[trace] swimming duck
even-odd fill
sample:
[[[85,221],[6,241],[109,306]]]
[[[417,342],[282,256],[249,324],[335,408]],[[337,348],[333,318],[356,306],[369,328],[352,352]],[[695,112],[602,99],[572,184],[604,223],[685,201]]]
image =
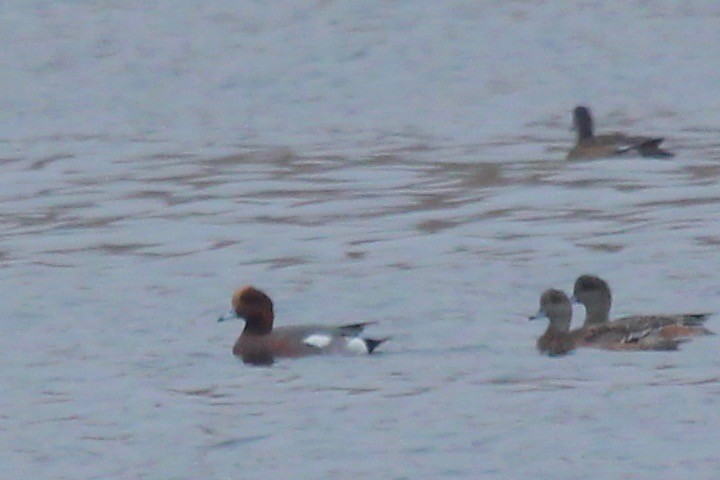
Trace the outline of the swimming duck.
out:
[[[589,108],[582,106],[577,106],[573,112],[573,129],[576,133],[577,137],[576,145],[568,152],[567,159],[589,159],[613,157],[625,154],[638,154],[643,157],[666,158],[674,156],[674,154],[658,147],[665,138],[661,137],[627,136],[619,133],[600,135],[594,135],[592,118]]]
[[[568,297],[563,291],[556,289],[547,289],[541,296],[539,302],[540,305],[538,311],[535,315],[529,317],[529,320],[535,320],[545,318],[549,320],[548,326],[545,332],[537,339],[536,346],[539,352],[551,356],[558,356],[567,354],[576,348],[577,344],[577,338],[576,334],[570,332],[570,327],[572,315],[572,306]]]
[[[228,314],[220,317],[219,322],[237,318],[245,320],[245,327],[233,347],[233,354],[241,358],[245,363],[255,365],[271,365],[276,357],[299,357],[324,354],[343,354],[372,353],[378,345],[384,342],[387,338],[376,339],[360,337],[364,328],[375,322],[365,322],[336,326],[314,325],[273,327],[274,317],[272,300],[263,292],[251,286],[244,286],[236,291],[232,298],[232,309]]]
[[[578,277],[574,284],[572,300],[585,306],[586,312],[584,327],[595,326],[609,323],[617,325],[624,325],[629,331],[638,332],[655,329],[664,336],[670,338],[682,338],[694,336],[713,334],[703,324],[711,314],[707,313],[661,314],[627,316],[610,321],[609,314],[612,303],[612,294],[608,283],[599,277],[585,274]]]

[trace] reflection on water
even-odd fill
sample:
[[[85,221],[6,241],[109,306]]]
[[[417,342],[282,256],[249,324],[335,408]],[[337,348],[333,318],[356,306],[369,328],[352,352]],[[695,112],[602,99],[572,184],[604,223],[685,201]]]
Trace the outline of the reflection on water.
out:
[[[1,253],[5,261],[54,256],[56,260],[74,252],[92,251],[113,255],[173,255],[167,248],[175,237],[167,226],[175,223],[219,226],[233,224],[248,229],[254,226],[296,227],[314,231],[319,239],[335,226],[362,223],[366,228],[357,230],[352,243],[361,243],[357,236],[368,235],[367,242],[402,236],[433,234],[450,229],[492,221],[502,232],[503,246],[527,235],[529,222],[561,230],[580,221],[597,224],[595,231],[583,229],[583,239],[573,235],[573,241],[586,243],[598,236],[615,236],[615,241],[602,242],[589,248],[621,249],[622,232],[651,222],[666,222],[687,229],[702,227],[717,208],[719,198],[713,188],[720,172],[711,160],[656,161],[640,159],[568,163],[563,161],[477,162],[468,157],[460,161],[452,152],[434,151],[432,157],[381,153],[365,159],[325,156],[301,156],[286,148],[211,158],[159,156],[114,162],[117,172],[105,176],[63,167],[68,156],[48,158],[42,161],[13,161],[13,174],[26,188],[2,193],[4,238],[15,247]],[[209,236],[207,249],[225,248],[235,245],[240,239]],[[277,259],[277,265],[296,265],[303,260],[293,255]],[[668,211],[700,207],[692,219]],[[393,221],[393,230],[380,226],[384,221]]]

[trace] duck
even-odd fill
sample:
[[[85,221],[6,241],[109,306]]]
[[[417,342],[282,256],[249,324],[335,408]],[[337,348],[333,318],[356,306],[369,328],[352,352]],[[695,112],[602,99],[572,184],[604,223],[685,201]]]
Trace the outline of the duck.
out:
[[[584,305],[586,312],[583,327],[591,327],[605,324],[622,325],[632,332],[641,332],[651,330],[655,330],[666,338],[685,338],[704,335],[713,335],[712,331],[706,328],[704,324],[712,314],[706,313],[656,314],[627,316],[610,321],[609,315],[612,304],[612,294],[608,282],[598,276],[589,274],[584,274],[577,277],[573,287],[572,302]]]
[[[322,325],[318,324],[274,327],[274,313],[272,300],[266,293],[249,285],[237,289],[232,297],[232,307],[229,313],[220,317],[218,322],[234,319],[243,319],[245,323],[244,329],[233,346],[232,353],[247,364],[258,366],[272,365],[276,358],[296,358],[314,355],[333,354],[370,354],[389,338],[366,338],[361,336],[365,327],[376,322],[364,322],[333,326]]]
[[[562,356],[571,352],[577,347],[577,334],[569,332],[572,318],[572,305],[567,295],[561,290],[552,288],[544,291],[540,297],[539,306],[537,313],[529,317],[529,320],[549,319],[547,330],[537,339],[536,348],[540,353],[550,356]]]
[[[566,355],[581,347],[615,351],[641,351],[660,350],[664,351],[677,350],[680,344],[688,339],[665,336],[661,329],[653,328],[642,330],[632,330],[627,324],[610,322],[586,326],[571,330],[572,312],[572,306],[570,298],[560,289],[547,289],[540,297],[540,306],[538,312],[528,318],[532,320],[547,318],[549,322],[547,329],[537,340],[536,345],[539,352],[552,357]]]
[[[673,153],[660,148],[660,144],[664,141],[664,137],[627,136],[620,133],[616,133],[601,135],[594,135],[592,116],[588,107],[582,106],[576,106],[573,112],[573,129],[576,133],[577,139],[575,146],[568,152],[567,159],[592,159],[614,157],[626,154],[638,154],[643,157],[660,158],[674,157]]]

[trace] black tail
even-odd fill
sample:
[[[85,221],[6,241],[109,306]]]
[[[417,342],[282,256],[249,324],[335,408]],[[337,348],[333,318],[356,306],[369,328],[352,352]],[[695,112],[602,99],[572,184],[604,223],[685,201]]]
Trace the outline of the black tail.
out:
[[[665,139],[661,137],[647,140],[636,146],[636,148],[640,155],[644,157],[661,158],[667,158],[672,157],[675,155],[668,151],[664,150],[659,147],[660,143]]]
[[[703,325],[710,315],[714,315],[710,313],[702,313],[698,314],[683,314],[683,320],[682,324],[688,326],[699,326]]]
[[[375,348],[389,339],[389,338],[376,339],[368,338],[363,338],[368,350],[368,353],[372,353],[375,349]]]

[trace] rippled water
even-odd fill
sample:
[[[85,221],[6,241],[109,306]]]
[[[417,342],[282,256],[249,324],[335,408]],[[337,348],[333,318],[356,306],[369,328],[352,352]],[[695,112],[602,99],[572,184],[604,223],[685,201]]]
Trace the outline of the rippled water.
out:
[[[595,471],[604,478],[716,478],[720,470],[720,372],[716,337],[697,339],[678,352],[633,354],[584,351],[559,359],[538,356],[533,344],[544,326],[526,322],[544,288],[570,288],[577,274],[592,272],[607,278],[614,288],[615,314],[670,311],[720,311],[719,93],[720,11],[714,2],[611,2],[574,8],[536,2],[505,2],[501,7],[459,1],[438,7],[407,2],[290,2],[275,5],[228,2],[63,2],[12,3],[2,8],[0,38],[12,48],[1,53],[0,234],[1,315],[0,476],[10,478],[544,478],[575,478]],[[274,297],[278,324],[378,321],[371,334],[393,336],[377,355],[359,358],[330,357],[283,361],[269,369],[244,367],[229,352],[242,324],[214,323],[227,310],[232,289],[250,282]],[[664,134],[676,158],[564,162],[571,140],[569,112],[578,101],[593,105],[599,128]]]

